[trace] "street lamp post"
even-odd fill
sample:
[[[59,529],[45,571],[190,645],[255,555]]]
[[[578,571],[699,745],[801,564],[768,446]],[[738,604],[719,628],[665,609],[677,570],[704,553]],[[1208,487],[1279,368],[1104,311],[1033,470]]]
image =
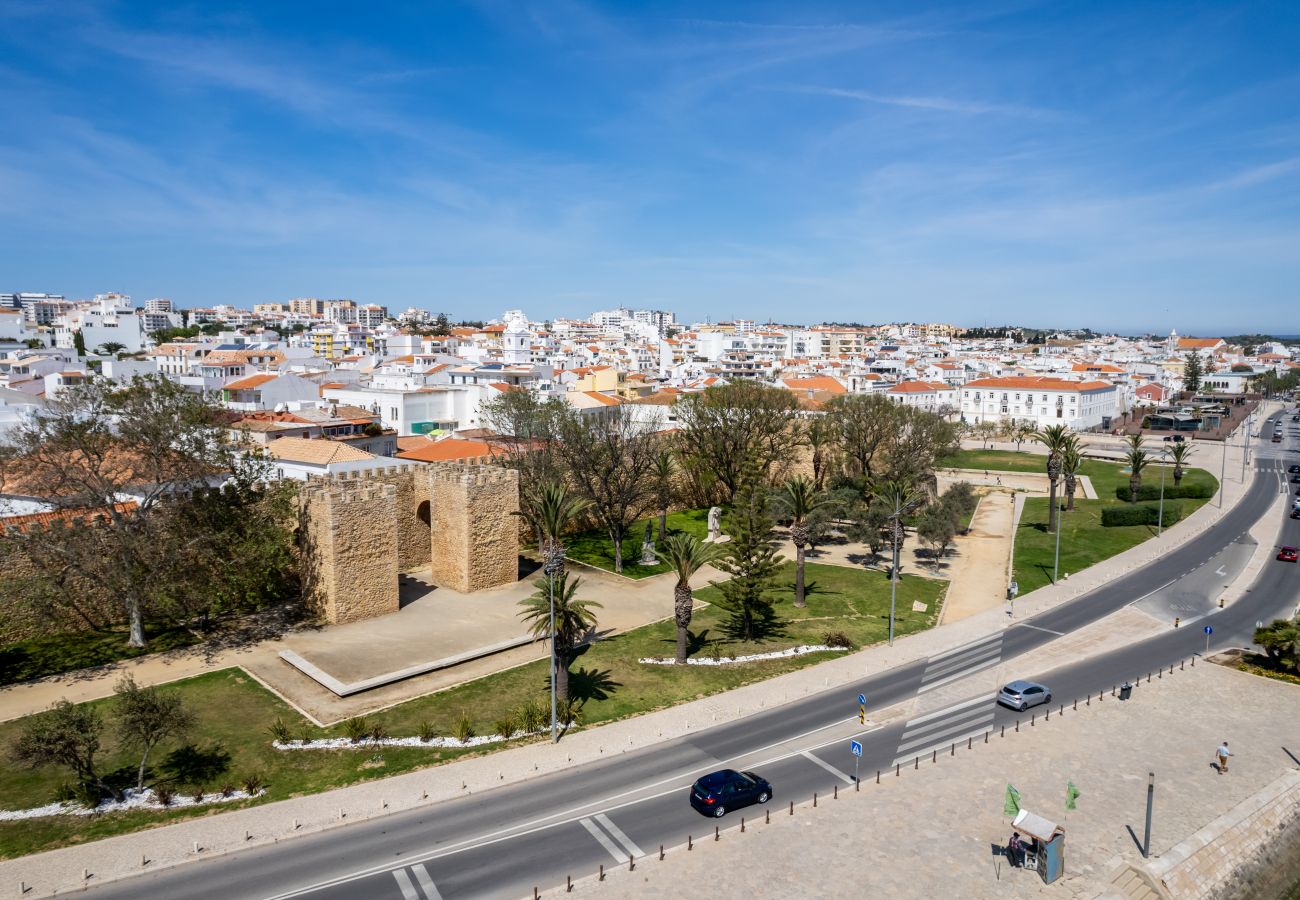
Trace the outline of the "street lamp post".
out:
[[[896,514],[891,532],[892,557],[891,574],[891,588],[888,643],[891,647],[894,640],[896,592],[900,551],[899,531],[901,526],[896,508]]]
[[[551,710],[551,743],[558,743],[557,688],[557,677],[558,671],[556,647],[555,608],[554,580],[563,565],[564,551],[552,545],[546,557],[545,569],[548,581],[550,630],[550,688]]]
[[[1163,505],[1165,485],[1166,471],[1165,461],[1167,453],[1167,448],[1162,448],[1160,453],[1161,463],[1161,484],[1158,514],[1158,537],[1162,534],[1163,524]]]
[[[1059,562],[1061,532],[1063,524],[1063,515],[1064,509],[1058,508],[1056,515],[1056,529],[1055,550],[1053,576],[1053,584],[1056,584],[1058,580]]]

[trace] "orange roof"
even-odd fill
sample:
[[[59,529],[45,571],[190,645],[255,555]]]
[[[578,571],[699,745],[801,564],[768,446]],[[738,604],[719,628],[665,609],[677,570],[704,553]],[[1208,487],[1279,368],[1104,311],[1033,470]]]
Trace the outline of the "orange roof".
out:
[[[272,441],[265,448],[266,452],[274,458],[288,461],[327,465],[340,462],[355,462],[377,459],[374,455],[340,442],[327,440],[290,437],[283,437]]]
[[[621,401],[617,398],[606,395],[599,392],[589,391],[584,391],[583,394],[598,401],[604,405],[609,406],[616,406],[621,405]]]
[[[257,388],[270,381],[275,380],[278,376],[274,374],[257,374],[226,384],[223,389],[230,390],[247,390]]]
[[[1125,370],[1117,366],[1109,364],[1101,364],[1077,363],[1072,366],[1072,372],[1083,373],[1095,373],[1122,374]]]
[[[1208,349],[1216,347],[1222,340],[1218,338],[1179,338],[1177,345],[1179,349]]]
[[[12,527],[24,532],[33,526],[47,526],[57,521],[66,522],[81,521],[88,524],[97,520],[107,519],[110,515],[105,507],[96,508],[67,508],[38,513],[12,516],[0,518],[0,528],[8,528]],[[137,509],[138,505],[134,500],[115,504],[113,509],[122,513],[129,513]]]
[[[1096,381],[1076,382],[1058,378],[1026,376],[1013,376],[1011,377],[995,377],[979,379],[965,383],[964,388],[997,388],[1019,390],[1044,390],[1078,392],[1108,389],[1113,389],[1113,385],[1108,382]]]
[[[808,390],[823,391],[835,394],[842,394],[847,393],[847,389],[837,380],[829,376],[807,376],[809,377],[789,378],[783,379],[783,385],[792,390]]]
[[[408,445],[396,454],[398,458],[427,462],[458,460],[491,456],[503,451],[483,441],[454,438],[445,438],[437,441],[425,439],[422,445],[416,445],[412,442],[402,441]]]

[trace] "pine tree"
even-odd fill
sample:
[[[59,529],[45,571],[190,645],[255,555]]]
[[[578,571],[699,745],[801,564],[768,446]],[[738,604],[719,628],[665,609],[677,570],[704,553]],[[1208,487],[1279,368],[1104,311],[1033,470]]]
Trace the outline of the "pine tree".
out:
[[[1183,378],[1185,390],[1194,394],[1199,391],[1203,374],[1205,370],[1200,355],[1195,349],[1187,353],[1184,367]]]
[[[730,614],[729,628],[733,635],[747,641],[753,641],[774,619],[773,603],[766,594],[776,588],[776,576],[784,559],[777,553],[773,519],[768,508],[768,494],[758,466],[751,461],[746,464],[742,485],[736,493],[724,530],[731,540],[727,545],[727,555],[715,564],[717,568],[731,576],[729,580],[715,584],[721,595],[716,604]]]

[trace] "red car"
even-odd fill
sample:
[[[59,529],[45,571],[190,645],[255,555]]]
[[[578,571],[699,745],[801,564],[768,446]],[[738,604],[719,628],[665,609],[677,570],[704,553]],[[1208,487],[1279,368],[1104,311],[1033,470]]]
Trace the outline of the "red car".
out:
[[[1299,553],[1295,547],[1287,546],[1281,547],[1277,556],[1277,560],[1291,562],[1297,562]]]

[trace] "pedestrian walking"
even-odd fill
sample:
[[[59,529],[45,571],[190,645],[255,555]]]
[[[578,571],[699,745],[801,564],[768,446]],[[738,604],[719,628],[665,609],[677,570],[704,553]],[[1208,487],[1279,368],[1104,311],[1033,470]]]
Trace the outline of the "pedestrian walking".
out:
[[[1216,750],[1219,774],[1227,774],[1229,766],[1229,758],[1233,755],[1229,748],[1228,742],[1225,739]]]

